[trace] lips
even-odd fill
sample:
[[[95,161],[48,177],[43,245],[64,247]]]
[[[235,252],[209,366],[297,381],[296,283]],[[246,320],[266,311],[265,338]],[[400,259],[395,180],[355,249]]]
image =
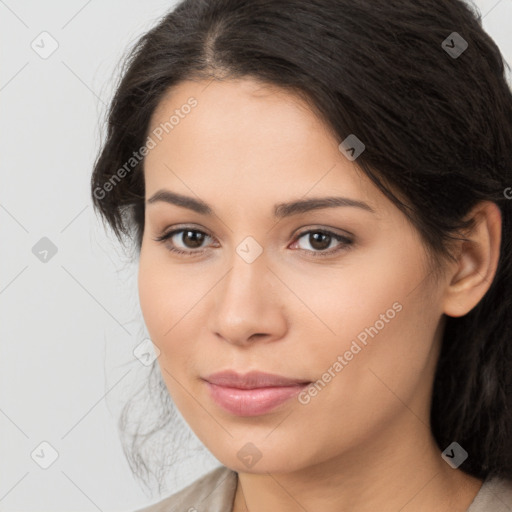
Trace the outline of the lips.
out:
[[[312,382],[302,379],[296,379],[268,373],[253,371],[242,375],[232,370],[227,370],[210,375],[203,379],[207,386],[210,396],[216,404],[229,413],[239,416],[255,416],[264,414],[271,411],[296,395]]]

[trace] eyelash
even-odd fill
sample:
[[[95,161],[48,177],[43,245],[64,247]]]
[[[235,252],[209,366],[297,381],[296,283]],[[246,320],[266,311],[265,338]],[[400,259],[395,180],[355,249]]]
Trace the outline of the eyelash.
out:
[[[315,229],[302,232],[297,235],[293,243],[297,241],[305,235],[313,233],[320,233],[331,237],[341,243],[336,249],[314,251],[303,249],[297,249],[300,251],[308,253],[314,257],[327,257],[347,249],[353,244],[353,240],[347,237],[325,229]],[[211,238],[208,234],[200,230],[189,227],[183,227],[181,228],[172,230],[153,239],[154,241],[164,243],[171,239],[174,235],[188,231],[203,234]],[[175,247],[168,247],[166,248],[171,252],[185,256],[192,257],[203,253],[204,249],[186,251]]]

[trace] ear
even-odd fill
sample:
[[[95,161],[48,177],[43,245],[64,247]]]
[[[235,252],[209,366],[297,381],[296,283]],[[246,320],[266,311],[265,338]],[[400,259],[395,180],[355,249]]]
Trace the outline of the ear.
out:
[[[488,201],[482,201],[473,208],[466,218],[474,218],[474,226],[464,237],[469,241],[461,241],[457,243],[456,262],[449,264],[449,270],[446,276],[448,284],[444,296],[444,302],[443,311],[447,316],[458,317],[465,315],[475,307],[483,297],[490,287],[496,272],[500,253],[502,221],[501,212],[496,203]]]

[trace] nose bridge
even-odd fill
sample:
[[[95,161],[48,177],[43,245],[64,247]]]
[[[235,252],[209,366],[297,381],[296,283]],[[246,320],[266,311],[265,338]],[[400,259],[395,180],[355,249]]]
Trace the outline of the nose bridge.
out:
[[[241,300],[245,294],[257,288],[259,282],[268,280],[268,254],[263,248],[265,234],[262,229],[257,234],[253,233],[247,229],[248,225],[251,221],[255,221],[255,217],[246,208],[238,211],[236,216],[237,222],[230,222],[233,240],[239,239],[232,247],[232,252],[229,256],[229,262],[231,269],[226,278],[227,283],[224,285],[226,289],[227,294],[236,296],[239,295]]]
[[[285,326],[285,320],[282,315],[282,310],[276,302],[277,298],[274,292],[271,273],[267,266],[268,262],[262,247],[258,248],[253,240],[244,239],[235,249],[230,262],[230,268],[222,283],[220,283],[215,295],[215,307],[210,320],[212,329],[216,334],[233,343],[244,343],[255,334],[264,335],[271,338],[276,336],[280,337]]]
[[[222,288],[222,301],[231,303],[227,305],[232,309],[239,307],[249,307],[252,309],[259,308],[259,301],[269,301],[270,297],[266,297],[261,292],[268,287],[268,275],[270,272],[267,267],[267,259],[262,247],[258,245],[261,249],[260,253],[256,254],[257,249],[254,242],[244,239],[236,248],[231,260],[231,265],[230,270],[225,279],[225,282]]]

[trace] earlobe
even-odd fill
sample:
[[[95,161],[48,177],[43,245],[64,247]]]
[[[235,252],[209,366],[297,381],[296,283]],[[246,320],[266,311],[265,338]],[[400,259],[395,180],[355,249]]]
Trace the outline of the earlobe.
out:
[[[473,228],[464,235],[466,240],[460,242],[458,246],[457,261],[452,272],[447,275],[448,282],[444,298],[444,313],[449,316],[458,317],[465,315],[477,305],[489,289],[495,276],[499,258],[501,242],[501,228],[502,222],[501,211],[495,202],[484,201],[475,206],[467,218],[473,218],[474,222]]]

